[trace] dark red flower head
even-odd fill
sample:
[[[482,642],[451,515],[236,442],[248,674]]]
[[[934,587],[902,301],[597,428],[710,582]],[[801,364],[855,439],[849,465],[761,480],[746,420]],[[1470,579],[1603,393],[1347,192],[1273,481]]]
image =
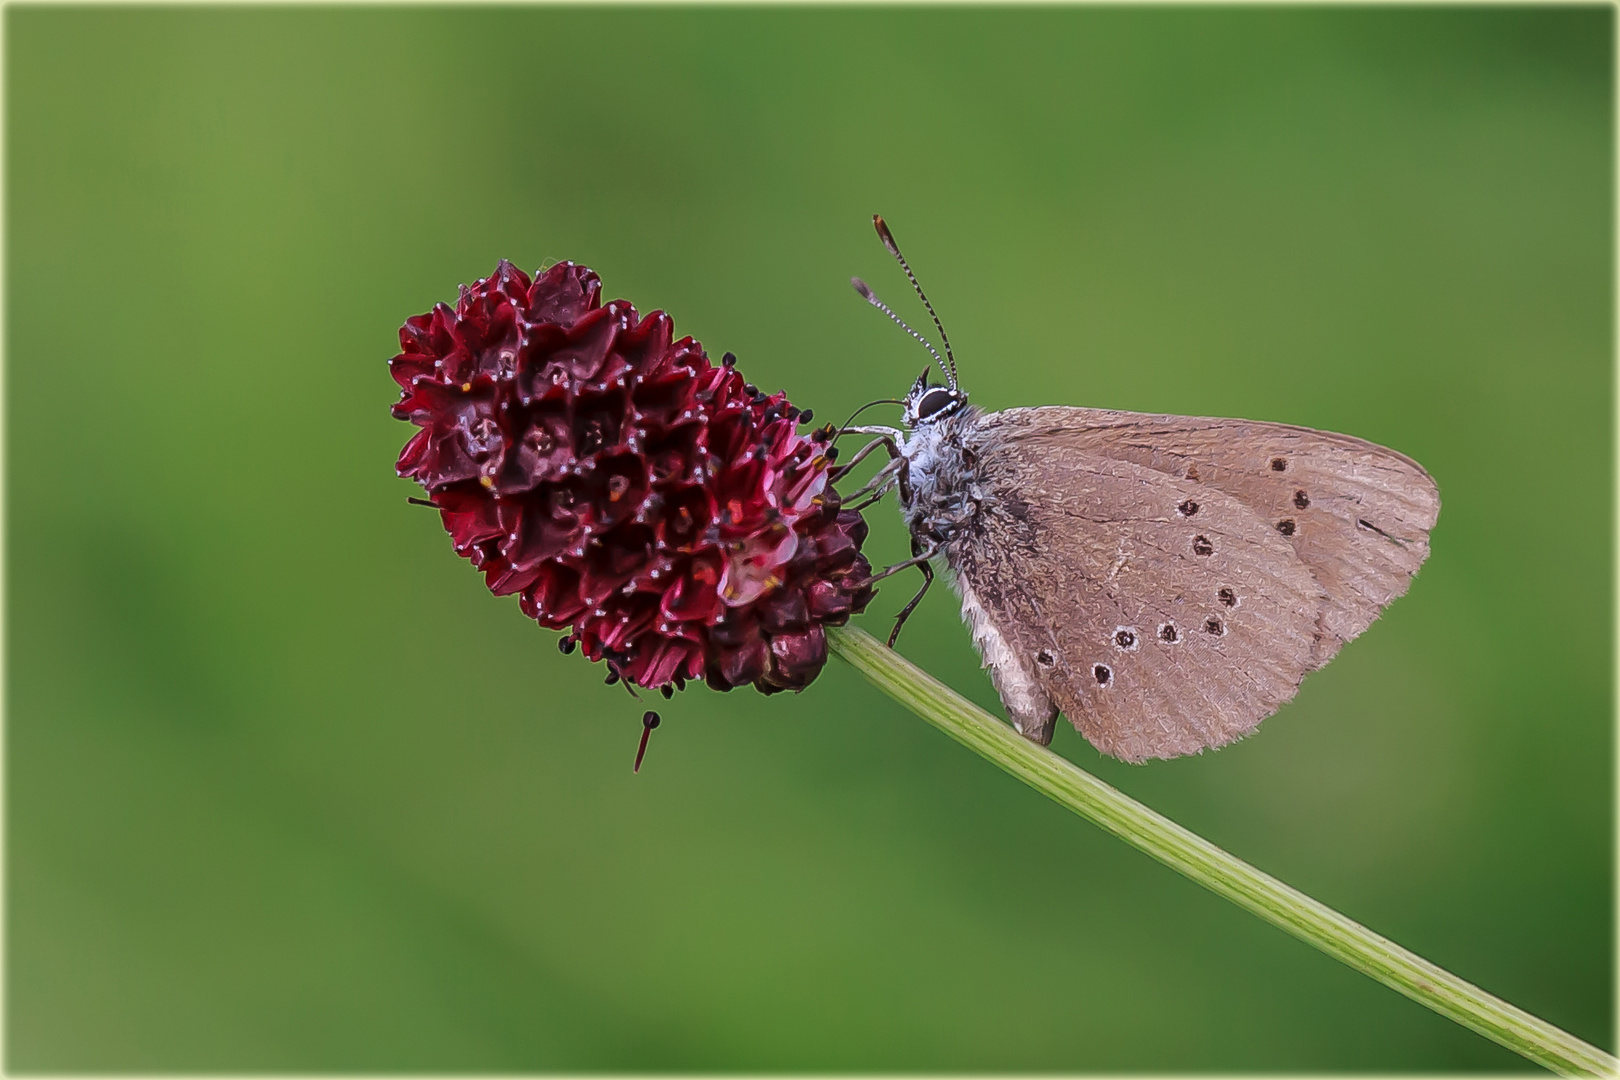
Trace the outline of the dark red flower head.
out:
[[[700,677],[719,690],[750,683],[765,692],[803,688],[818,674],[828,655],[822,625],[840,625],[871,599],[870,566],[859,551],[867,530],[859,513],[842,509],[830,483],[827,431],[797,432],[808,418],[780,395],[761,394],[727,363],[716,368],[692,338],[674,340],[672,319],[659,310],[642,318],[622,299],[602,306],[597,274],[572,262],[555,265],[534,280],[503,260],[493,276],[461,290],[459,302],[407,320],[390,370],[403,392],[392,413],[421,427],[403,449],[396,469],[421,483],[455,542],[497,595],[518,593],[522,610],[547,628],[571,631],[562,644],[609,663],[612,674],[634,685],[659,689]]]

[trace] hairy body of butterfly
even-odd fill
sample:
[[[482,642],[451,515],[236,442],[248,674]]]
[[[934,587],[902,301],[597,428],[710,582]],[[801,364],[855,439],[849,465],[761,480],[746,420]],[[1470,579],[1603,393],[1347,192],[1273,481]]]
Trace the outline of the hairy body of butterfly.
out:
[[[1132,762],[1178,756],[1225,744],[1249,732],[1294,695],[1304,675],[1326,663],[1403,592],[1426,557],[1439,510],[1438,488],[1420,465],[1395,451],[1352,437],[1281,424],[1064,407],[1019,408],[986,415],[967,403],[943,327],[881,217],[873,217],[877,233],[904,270],[940,332],[944,358],[856,278],[853,287],[926,347],[947,377],[947,386],[929,385],[926,368],[902,403],[906,429],[845,427],[877,436],[842,472],[881,445],[891,457],[864,490],[874,498],[895,489],[912,539],[913,559],[888,568],[873,580],[917,564],[925,585],[898,615],[890,645],[933,581],[932,560],[943,559],[960,598],[965,621],[1016,730],[1036,743],[1049,744],[1060,711],[1100,751]]]

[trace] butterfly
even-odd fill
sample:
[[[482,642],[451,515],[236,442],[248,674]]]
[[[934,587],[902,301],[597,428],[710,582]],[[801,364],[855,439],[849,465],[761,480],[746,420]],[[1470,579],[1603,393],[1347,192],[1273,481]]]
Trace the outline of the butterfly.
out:
[[[1427,556],[1440,505],[1436,483],[1417,461],[1356,437],[1276,423],[1051,406],[984,412],[968,403],[942,326],[881,216],[873,224],[935,321],[945,358],[855,278],[855,289],[929,349],[947,379],[938,386],[926,368],[902,402],[904,430],[870,425],[843,429],[876,436],[843,470],[880,448],[890,459],[853,499],[895,492],[912,539],[912,556],[876,576],[918,565],[926,580],[896,620],[890,646],[934,579],[934,562],[942,560],[960,598],[963,617],[1015,730],[1036,743],[1049,744],[1060,712],[1102,753],[1132,762],[1181,756],[1226,744],[1246,734],[1293,697],[1305,675],[1325,664],[1403,592]]]

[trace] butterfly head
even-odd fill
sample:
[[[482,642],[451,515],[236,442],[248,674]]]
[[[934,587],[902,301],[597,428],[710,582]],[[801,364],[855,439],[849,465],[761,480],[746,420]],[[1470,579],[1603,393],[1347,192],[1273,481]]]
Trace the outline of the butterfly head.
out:
[[[955,386],[929,385],[930,368],[924,370],[905,398],[903,420],[907,427],[914,429],[936,422],[956,413],[967,404],[967,393]]]

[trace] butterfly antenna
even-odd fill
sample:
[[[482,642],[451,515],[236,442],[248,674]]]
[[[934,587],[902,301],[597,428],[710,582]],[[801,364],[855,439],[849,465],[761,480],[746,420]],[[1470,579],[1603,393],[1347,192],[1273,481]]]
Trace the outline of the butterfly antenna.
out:
[[[954,370],[947,367],[945,361],[926,338],[913,329],[898,316],[882,301],[874,293],[859,277],[852,277],[851,286],[869,303],[883,312],[892,320],[925,347],[933,356],[947,376],[952,388],[956,385]]]
[[[878,235],[888,250],[900,264],[934,322],[941,337],[945,353],[951,362],[947,371],[950,389],[957,389],[957,377],[955,361],[943,326],[916,277],[900,250],[885,222],[880,215],[873,215],[873,222]]]

